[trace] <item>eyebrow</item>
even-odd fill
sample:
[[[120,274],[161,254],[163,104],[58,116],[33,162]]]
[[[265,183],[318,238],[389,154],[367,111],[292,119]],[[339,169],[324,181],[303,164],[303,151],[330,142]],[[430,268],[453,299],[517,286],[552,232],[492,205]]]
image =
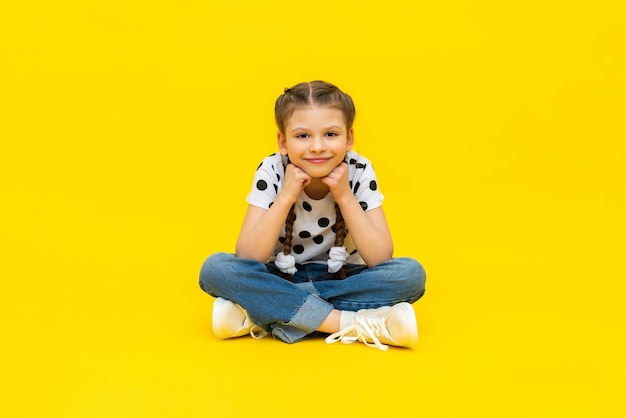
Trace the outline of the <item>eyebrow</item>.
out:
[[[333,126],[326,127],[321,130],[340,130],[342,129],[341,126],[337,125],[333,125]],[[311,130],[309,128],[301,127],[295,127],[295,128],[290,131],[290,132],[303,131],[307,131]]]

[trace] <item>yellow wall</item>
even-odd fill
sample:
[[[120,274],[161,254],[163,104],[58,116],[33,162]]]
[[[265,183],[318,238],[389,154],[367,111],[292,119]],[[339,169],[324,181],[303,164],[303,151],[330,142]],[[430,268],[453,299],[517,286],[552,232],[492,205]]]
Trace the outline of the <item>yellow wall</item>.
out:
[[[257,347],[290,355],[328,356],[311,384],[332,386],[309,402],[337,411],[366,413],[376,389],[341,391],[344,369],[358,349],[327,351],[322,342],[285,347],[276,342],[224,349],[206,330],[210,299],[196,288],[197,271],[204,257],[215,251],[232,251],[253,173],[260,159],[275,150],[273,103],[284,87],[317,78],[333,82],[352,95],[357,105],[356,149],[372,160],[377,169],[398,254],[420,258],[428,273],[428,296],[416,304],[423,352],[365,360],[362,369],[352,364],[345,371],[369,386],[389,376],[422,391],[424,398],[407,389],[400,398],[388,395],[386,408],[421,411],[426,416],[615,416],[626,413],[621,394],[626,381],[624,293],[626,145],[625,12],[622,1],[326,1],[111,1],[4,1],[0,3],[0,175],[2,199],[0,270],[3,349],[1,389],[11,416],[208,416],[218,402],[199,389],[214,365],[202,364],[203,354],[225,363],[245,361],[251,373],[238,383],[246,387],[252,378],[268,398],[274,392],[259,383],[260,375],[271,375],[270,359],[254,357]],[[214,416],[238,416],[254,398],[235,389],[212,389],[234,402]],[[350,399],[368,399],[338,401],[333,395],[337,390]],[[274,407],[263,410],[271,417],[282,412]],[[212,352],[201,345],[210,339]],[[154,377],[160,365],[167,371]]]

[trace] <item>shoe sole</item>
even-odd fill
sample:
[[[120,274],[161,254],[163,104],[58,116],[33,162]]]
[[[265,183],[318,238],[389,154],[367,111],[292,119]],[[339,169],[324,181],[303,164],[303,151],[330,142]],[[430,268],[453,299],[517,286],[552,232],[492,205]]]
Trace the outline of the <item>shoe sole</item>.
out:
[[[418,334],[417,323],[415,313],[412,305],[406,302],[403,302],[395,306],[396,308],[400,307],[407,317],[410,323],[414,325],[409,331],[407,346],[409,347],[413,347],[417,345],[418,339]]]
[[[212,329],[215,336],[220,339],[226,339],[230,337],[223,331],[219,325],[220,321],[216,320],[221,316],[221,313],[226,303],[232,303],[223,298],[217,297],[214,302],[212,316]]]

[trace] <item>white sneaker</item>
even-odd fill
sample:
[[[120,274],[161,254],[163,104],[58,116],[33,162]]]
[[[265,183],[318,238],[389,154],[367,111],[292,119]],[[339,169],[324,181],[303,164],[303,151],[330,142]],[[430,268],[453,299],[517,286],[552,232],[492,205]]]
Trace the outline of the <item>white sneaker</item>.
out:
[[[407,347],[416,346],[418,338],[418,332],[414,310],[409,303],[403,302],[390,307],[388,306],[375,309],[364,309],[357,311],[351,325],[327,337],[325,341],[329,344],[340,341],[345,344],[349,344],[355,341],[360,341],[371,347],[376,347],[384,351],[388,349],[388,345]]]
[[[259,339],[264,337],[268,334],[259,327],[253,324],[250,320],[245,310],[239,305],[231,301],[218,297],[215,301],[213,306],[212,325],[213,331],[216,336],[221,339],[225,339],[242,336],[249,334],[254,338]]]

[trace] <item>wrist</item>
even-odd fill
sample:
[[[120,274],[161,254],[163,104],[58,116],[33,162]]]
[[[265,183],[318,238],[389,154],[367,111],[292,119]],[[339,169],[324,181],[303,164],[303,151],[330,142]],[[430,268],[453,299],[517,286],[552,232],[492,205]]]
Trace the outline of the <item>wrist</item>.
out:
[[[295,202],[297,200],[297,196],[295,199],[291,197],[285,195],[281,193],[277,197],[272,206],[273,207],[284,208],[288,211]]]
[[[339,205],[340,209],[342,209],[347,205],[349,205],[355,202],[356,202],[356,198],[353,193],[349,190],[348,191],[348,192],[335,195],[333,195],[333,198],[338,205]]]

